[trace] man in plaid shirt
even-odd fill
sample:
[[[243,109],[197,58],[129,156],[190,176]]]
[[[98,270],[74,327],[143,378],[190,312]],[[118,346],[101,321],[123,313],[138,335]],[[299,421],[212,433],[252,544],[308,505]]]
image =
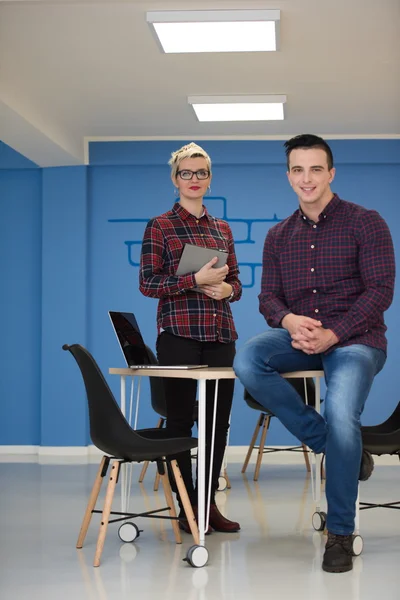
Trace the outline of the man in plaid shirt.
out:
[[[335,174],[331,149],[324,139],[305,133],[285,143],[289,182],[299,199],[299,209],[292,215],[269,230],[265,240],[260,301],[260,311],[272,329],[248,341],[235,357],[234,369],[245,387],[256,400],[279,418],[291,433],[317,453],[325,453],[327,474],[326,493],[328,508],[327,524],[328,536],[322,567],[327,572],[344,572],[352,569],[352,551],[355,511],[359,480],[368,479],[373,469],[373,459],[362,447],[360,418],[375,375],[381,370],[385,362],[387,345],[383,313],[391,305],[394,289],[395,267],[393,244],[387,224],[377,212],[340,199],[330,188]],[[296,391],[279,373],[300,370],[315,370],[324,369],[327,388],[324,417],[303,402]]]

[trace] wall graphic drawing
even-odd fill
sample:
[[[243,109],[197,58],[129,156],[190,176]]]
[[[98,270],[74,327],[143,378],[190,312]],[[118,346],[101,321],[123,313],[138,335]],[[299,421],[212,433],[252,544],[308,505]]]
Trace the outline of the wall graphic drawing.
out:
[[[225,220],[230,224],[240,224],[244,225],[246,234],[241,238],[234,237],[235,244],[239,267],[242,274],[244,270],[248,269],[250,274],[246,281],[242,281],[244,289],[254,287],[255,283],[255,272],[257,268],[262,266],[261,260],[262,248],[260,248],[259,256],[260,258],[259,262],[246,262],[240,261],[240,252],[238,246],[242,244],[254,244],[256,243],[252,236],[252,226],[256,223],[274,224],[283,220],[274,214],[272,218],[259,219],[247,218],[229,218],[227,212],[227,198],[220,196],[209,196],[207,199],[207,205],[211,202],[219,203],[220,208],[222,205],[222,214],[218,215],[211,209],[210,213],[219,217]],[[142,244],[142,239],[136,239],[132,240],[125,240],[124,243],[127,247],[127,251],[129,264],[133,267],[139,267],[139,261],[134,257],[139,254],[134,250]],[[143,223],[143,230],[150,218],[133,218],[109,219],[108,223]]]

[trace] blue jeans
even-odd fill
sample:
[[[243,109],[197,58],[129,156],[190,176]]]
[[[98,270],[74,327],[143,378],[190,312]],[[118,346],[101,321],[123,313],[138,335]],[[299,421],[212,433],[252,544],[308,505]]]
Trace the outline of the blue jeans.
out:
[[[336,348],[328,354],[309,355],[292,347],[290,334],[284,329],[273,329],[250,339],[236,354],[234,369],[241,382],[254,398],[279,418],[285,427],[297,438],[317,453],[325,452],[326,458],[326,495],[328,507],[327,526],[329,532],[341,535],[353,534],[359,474],[362,452],[361,426],[360,418],[375,375],[383,368],[387,355],[381,350],[359,344]],[[324,404],[324,417],[305,404],[297,392],[279,373],[301,370],[319,370],[324,370],[327,389]]]

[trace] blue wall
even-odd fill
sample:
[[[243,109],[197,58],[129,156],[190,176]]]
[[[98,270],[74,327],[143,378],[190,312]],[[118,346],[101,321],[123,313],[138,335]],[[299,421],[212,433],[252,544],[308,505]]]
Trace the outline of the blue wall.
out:
[[[0,388],[0,444],[38,444],[40,439],[40,367],[41,361],[40,350],[41,328],[41,229],[42,223],[41,200],[41,170],[0,170],[0,251],[1,289],[0,298],[1,328],[0,363],[1,367]]]
[[[107,317],[109,309],[135,312],[147,343],[154,348],[156,334],[155,319],[157,301],[143,297],[138,290],[138,262],[142,235],[147,219],[168,209],[174,201],[173,188],[166,163],[172,150],[182,145],[179,141],[166,142],[100,142],[90,144],[90,166],[44,169],[29,169],[22,159],[10,161],[10,153],[0,151],[0,160],[7,154],[0,176],[0,211],[2,255],[8,259],[1,262],[2,302],[6,310],[5,339],[1,351],[2,365],[7,365],[6,374],[1,380],[0,444],[83,445],[89,443],[85,399],[80,377],[72,358],[60,350],[63,343],[81,342],[91,350],[106,374],[109,366],[123,366],[123,360]],[[296,209],[296,199],[286,180],[282,142],[200,141],[213,159],[212,192],[206,203],[213,215],[227,218],[233,230],[244,289],[242,301],[232,305],[241,343],[267,327],[258,310],[261,253],[266,231],[278,219],[283,219]],[[336,161],[337,175],[333,188],[341,197],[379,211],[391,227],[396,249],[400,248],[399,206],[396,185],[400,175],[400,140],[350,141],[331,142]],[[364,423],[375,423],[383,420],[397,403],[396,358],[398,354],[398,294],[387,314],[389,357],[384,371],[377,377],[364,414]],[[243,402],[241,385],[237,384],[232,418],[231,445],[247,445],[257,416]],[[148,386],[144,385],[138,427],[153,426],[157,420],[148,402]],[[269,435],[269,444],[290,444],[293,438],[275,422]],[[119,380],[106,375],[115,394],[119,395]]]
[[[87,304],[87,292],[88,288],[87,275],[88,270],[87,259],[88,232],[86,179],[88,170],[84,167],[43,169],[43,201],[42,272],[42,328],[41,351],[42,360],[41,379],[42,383],[41,406],[41,446],[87,445],[87,411],[85,406],[81,380],[77,376],[75,364],[71,364],[70,355],[60,350],[63,344],[78,341],[86,346],[87,341],[87,315],[90,308]]]
[[[6,144],[0,141],[0,169],[33,169],[31,168],[40,169],[36,164],[19,153]]]

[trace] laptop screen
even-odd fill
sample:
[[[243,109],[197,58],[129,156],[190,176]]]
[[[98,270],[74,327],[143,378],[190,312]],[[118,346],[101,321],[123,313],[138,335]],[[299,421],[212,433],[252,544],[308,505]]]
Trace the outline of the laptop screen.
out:
[[[151,363],[136,319],[133,313],[117,312],[109,311],[109,315],[122,351],[128,366],[135,365],[146,365]]]

